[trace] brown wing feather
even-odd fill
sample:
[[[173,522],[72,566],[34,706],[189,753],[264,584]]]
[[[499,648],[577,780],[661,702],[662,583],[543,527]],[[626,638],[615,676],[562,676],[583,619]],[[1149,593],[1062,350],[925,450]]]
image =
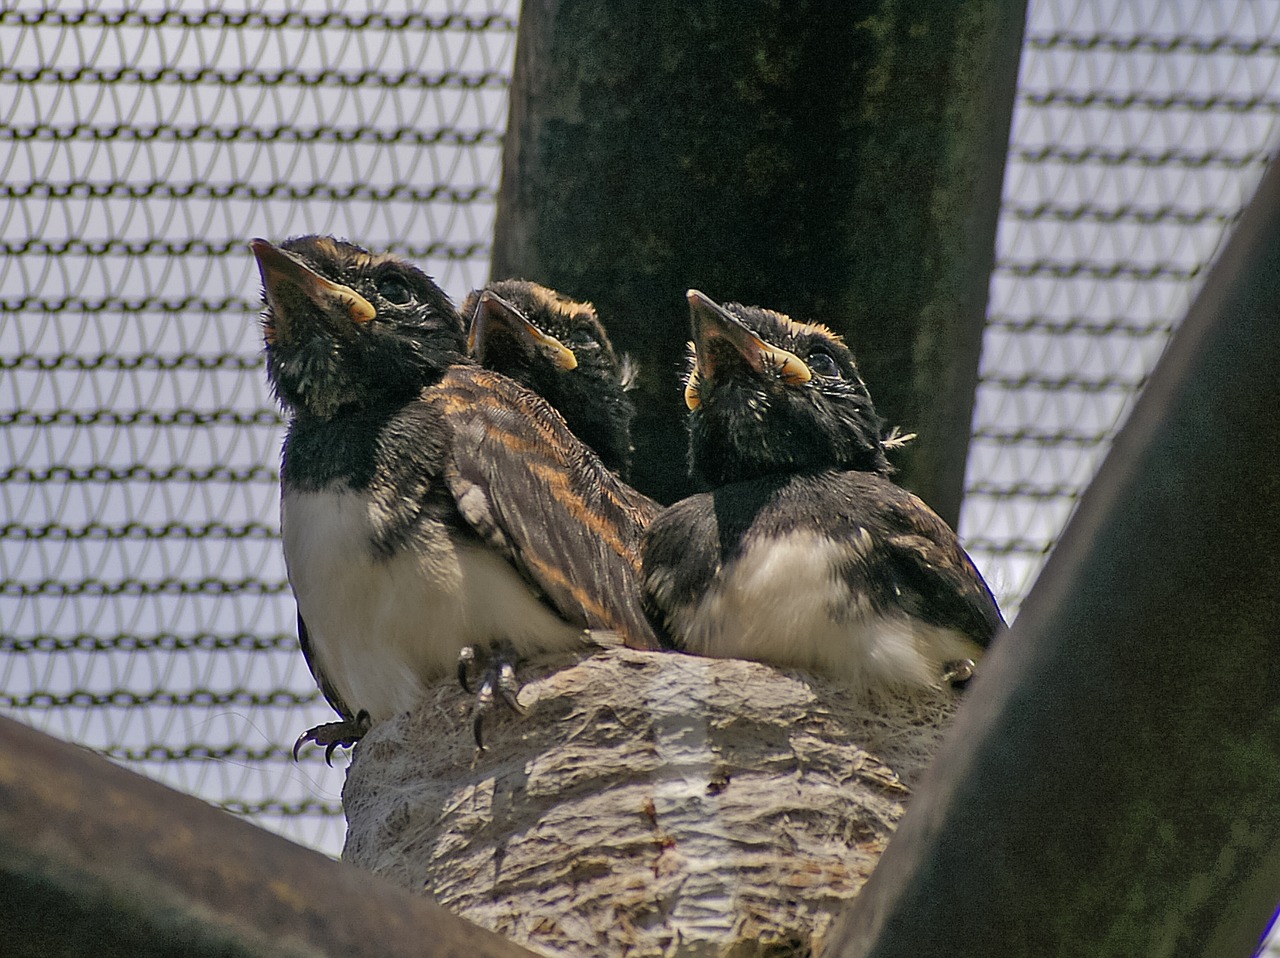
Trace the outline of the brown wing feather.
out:
[[[639,544],[644,529],[662,507],[620,481],[569,430],[561,416],[540,397],[506,377],[478,367],[455,366],[428,395],[452,431],[451,454],[444,475],[463,517],[490,545],[503,553],[566,620],[591,628],[617,632],[630,648],[660,649],[659,642],[641,607],[638,584],[640,576]]]

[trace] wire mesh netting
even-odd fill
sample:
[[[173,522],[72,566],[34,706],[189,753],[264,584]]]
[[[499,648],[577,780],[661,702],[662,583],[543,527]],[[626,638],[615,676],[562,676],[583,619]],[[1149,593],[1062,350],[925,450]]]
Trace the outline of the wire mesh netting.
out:
[[[246,240],[327,231],[403,253],[426,266],[456,300],[485,279],[518,6],[515,1],[309,5],[289,0],[219,5],[160,1],[108,7],[0,7],[0,710],[331,853],[341,847],[340,777],[311,752],[295,766],[287,749],[300,730],[329,717],[299,654],[278,537],[277,465],[282,426],[260,370],[256,273]],[[1275,141],[1280,85],[1280,5],[1233,0],[1157,0],[1119,5],[1101,0],[1032,0],[1016,110],[962,532],[1010,612],[1015,611],[1222,238],[1251,192]]]
[[[961,532],[1010,613],[1015,612],[1173,328],[1185,311],[1214,253],[1256,186],[1277,138],[1276,116],[1280,100],[1280,5],[1242,0],[1163,0],[1118,4],[1095,0],[1031,0],[1006,174]]]
[[[345,4],[251,3],[241,6],[173,3],[35,10],[25,5],[0,12],[0,292],[0,443],[0,632],[0,703],[6,712],[327,851],[341,848],[340,777],[314,761],[294,766],[287,749],[300,730],[328,716],[300,655],[278,537],[278,460],[282,425],[261,371],[256,272],[246,240],[328,231],[410,255],[458,296],[486,277],[517,4],[387,4],[355,14]]]

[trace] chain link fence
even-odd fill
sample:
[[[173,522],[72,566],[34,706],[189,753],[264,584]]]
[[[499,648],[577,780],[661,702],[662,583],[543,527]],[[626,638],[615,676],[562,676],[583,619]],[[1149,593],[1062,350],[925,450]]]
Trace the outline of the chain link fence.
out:
[[[401,252],[424,265],[456,300],[486,277],[518,6],[513,0],[304,5],[292,0],[213,5],[158,0],[94,6],[0,4],[0,710],[332,854],[341,847],[340,775],[311,752],[295,765],[287,751],[298,732],[328,717],[299,653],[278,536],[277,468],[282,424],[261,372],[256,275],[246,240],[325,231]],[[1258,177],[1275,142],[1280,92],[1280,5],[1242,0],[1031,0],[961,531],[1010,613],[1016,608]]]

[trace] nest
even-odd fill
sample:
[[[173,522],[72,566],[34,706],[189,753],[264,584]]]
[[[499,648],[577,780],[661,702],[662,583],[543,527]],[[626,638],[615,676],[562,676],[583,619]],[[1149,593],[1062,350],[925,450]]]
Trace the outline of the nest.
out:
[[[912,784],[931,758],[957,702],[949,688],[908,696],[857,697],[827,681],[750,662],[616,649],[573,663],[546,661],[523,670],[525,717],[498,710],[486,719],[487,751],[477,754],[470,732],[470,701],[452,680],[438,682],[421,708],[375,727],[358,746],[343,794],[349,826],[344,857],[536,951],[567,956],[806,955],[815,952],[834,916],[867,879],[904,809]]]

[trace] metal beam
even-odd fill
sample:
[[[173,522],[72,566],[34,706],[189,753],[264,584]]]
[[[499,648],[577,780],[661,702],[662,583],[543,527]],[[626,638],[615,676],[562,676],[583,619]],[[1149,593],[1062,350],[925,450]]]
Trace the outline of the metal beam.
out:
[[[495,232],[493,274],[535,279],[596,303],[617,343],[641,361],[634,484],[664,502],[687,495],[683,410],[677,381],[689,333],[685,289],[696,286],[716,298],[759,304],[830,325],[847,336],[883,415],[920,438],[894,458],[902,480],[954,524],[959,513],[1026,0],[861,0],[851,3],[673,0],[644,4],[525,0],[522,10]]]
[[[331,860],[183,794],[121,768],[92,753],[0,717],[0,895],[7,917],[0,948],[5,955],[186,956],[354,956],[468,958],[532,958],[532,953],[354,867]]]
[[[842,918],[827,954],[856,958],[922,955],[1221,956],[1251,955],[1280,895],[1280,167],[1271,166],[1013,626],[989,657],[947,741],[868,885]]]

